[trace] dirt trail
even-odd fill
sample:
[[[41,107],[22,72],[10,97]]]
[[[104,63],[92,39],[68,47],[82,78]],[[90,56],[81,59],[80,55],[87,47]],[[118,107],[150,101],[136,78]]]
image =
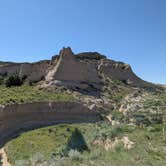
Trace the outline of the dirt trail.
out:
[[[11,165],[8,161],[8,159],[5,151],[3,147],[1,150],[0,148],[0,155],[2,159],[1,158],[2,164],[2,166],[11,166]]]

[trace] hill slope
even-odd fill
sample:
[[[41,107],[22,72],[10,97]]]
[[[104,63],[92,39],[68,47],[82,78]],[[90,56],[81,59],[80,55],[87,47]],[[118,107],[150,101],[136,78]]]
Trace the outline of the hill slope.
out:
[[[0,63],[0,132],[11,129],[6,125],[9,120],[10,127],[15,125],[21,122],[22,126],[18,127],[18,132],[14,133],[15,138],[11,139],[13,134],[8,137],[12,140],[3,143],[6,152],[10,163],[15,166],[22,165],[69,165],[106,166],[111,164],[116,166],[123,165],[165,165],[166,157],[166,136],[165,132],[166,114],[166,94],[164,86],[157,85],[144,81],[136,76],[129,65],[111,60],[100,54],[95,52],[82,53],[75,55],[70,48],[63,48],[57,56],[52,57],[52,60],[42,61],[35,63]],[[51,115],[56,119],[60,114],[60,120],[66,117],[53,107],[52,102],[59,102],[58,107],[63,112],[64,109],[62,103],[67,102],[71,104],[66,104],[68,109],[67,114],[71,119],[75,117],[70,117],[70,111],[73,116],[72,111],[76,109],[81,116],[82,122],[88,121],[88,116],[99,115],[100,121],[93,123],[64,124],[43,128],[37,127],[38,129],[24,133],[25,129],[24,126],[27,113],[23,111],[19,113],[20,109],[30,105],[31,107],[28,115],[30,127],[26,126],[26,130],[31,130],[35,128],[34,119],[37,121],[47,116],[47,111],[39,107],[32,107],[37,104],[42,106],[43,102],[47,103],[49,110],[55,113]],[[11,86],[6,87],[6,82],[12,77],[21,79],[21,85],[17,86],[11,81]],[[79,113],[80,109],[91,114]],[[43,122],[42,126],[46,126],[50,123]],[[74,106],[80,104],[80,108]],[[16,111],[16,116],[12,117],[15,113]],[[40,109],[35,111],[34,108]],[[12,108],[18,108],[13,110]]]

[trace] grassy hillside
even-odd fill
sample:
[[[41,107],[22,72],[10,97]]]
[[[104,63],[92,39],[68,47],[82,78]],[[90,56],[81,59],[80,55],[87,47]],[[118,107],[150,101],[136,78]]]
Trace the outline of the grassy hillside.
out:
[[[82,165],[91,166],[127,166],[131,166],[135,165],[140,166],[145,166],[149,165],[154,166],[162,166],[166,165],[166,137],[163,137],[162,128],[165,126],[159,125],[155,125],[147,127],[140,128],[140,127],[125,125],[121,126],[112,126],[106,123],[102,123],[100,124],[85,124],[59,125],[43,128],[31,131],[23,134],[17,138],[9,142],[6,146],[6,151],[8,155],[10,162],[15,166],[21,164],[25,166],[29,164],[30,165],[36,164],[37,165],[49,165],[54,164],[57,166],[63,165],[66,166],[84,166]],[[130,140],[134,142],[133,148],[129,149],[125,149],[122,142],[118,142],[115,147],[110,150],[106,150],[103,144],[97,145],[93,144],[95,140],[105,140],[110,139],[113,143],[115,140],[115,138],[121,138],[126,135]]]
[[[12,87],[8,88],[4,86],[0,86],[0,104],[2,105],[6,105],[18,103],[38,102],[41,101],[71,101],[75,100],[72,95],[67,94],[63,93],[58,93],[43,91],[38,89],[37,87],[33,86],[28,86],[24,85],[22,86],[17,87]]]
[[[166,121],[166,93],[136,88],[130,86],[120,81],[107,79],[102,87],[100,99],[94,96],[79,94],[73,94],[81,101],[85,101],[91,105],[95,103],[95,106],[100,108],[101,114],[104,121],[96,124],[63,124],[42,128],[24,133],[7,143],[5,147],[9,160],[13,166],[29,166],[33,165],[40,166],[89,166],[151,166],[166,166],[166,125],[164,124]],[[40,90],[34,86],[29,86],[25,85],[8,88],[1,84],[0,89],[0,104],[6,105],[8,104],[34,102],[45,101],[72,101],[76,100],[73,96],[59,91],[58,93]],[[112,118],[110,121],[105,117],[111,114]],[[126,137],[129,141],[126,145],[123,141]],[[117,121],[116,125],[113,125],[112,121]]]

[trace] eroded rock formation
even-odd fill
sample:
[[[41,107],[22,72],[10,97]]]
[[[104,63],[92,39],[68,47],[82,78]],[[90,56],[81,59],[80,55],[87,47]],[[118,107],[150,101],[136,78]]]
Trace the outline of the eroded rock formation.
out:
[[[107,59],[105,56],[100,54],[96,52],[87,52],[74,55],[70,47],[66,47],[68,48],[63,48],[57,56],[53,56],[51,61],[43,61],[35,63],[6,63],[6,65],[0,65],[0,75],[2,76],[11,75],[16,73],[20,75],[18,76],[24,77],[33,82],[38,82],[45,78],[45,82],[42,85],[42,87],[47,88],[47,87],[56,85],[59,86],[63,86],[77,90],[78,89],[82,89],[86,90],[94,88],[96,90],[100,90],[102,80],[100,79],[102,74],[106,76],[111,78],[120,80],[124,82],[133,86],[145,87],[148,86],[152,86],[154,85],[144,81],[135,75],[131,68],[128,64]]]
[[[4,76],[3,77],[12,75],[17,74],[21,77],[27,77],[28,80],[32,82],[36,82],[41,81],[42,78],[45,77],[46,73],[48,72],[48,68],[50,63],[50,61],[45,60],[47,61],[42,61],[35,63],[13,63],[2,66],[0,66],[0,76]]]
[[[142,87],[153,86],[153,84],[151,83],[149,83],[141,79],[132,71],[131,66],[122,62],[117,62],[112,60],[106,59],[102,59],[100,62],[99,67],[99,71],[103,73],[107,76],[111,78],[116,79],[122,81],[127,84],[129,84],[135,86]]]
[[[85,62],[80,62],[82,61],[77,60],[76,55],[75,57],[71,49],[72,48],[63,48],[60,53],[60,55],[59,59],[55,65],[56,66],[53,66],[52,70],[50,70],[46,76],[46,81],[51,81],[55,80],[73,82],[78,82],[99,83],[100,81],[97,71],[95,67],[93,64],[89,64]]]
[[[136,76],[132,70],[130,66],[124,63],[111,60],[108,59],[104,56],[98,53],[94,52],[81,53],[76,55],[75,56],[70,47],[66,48],[63,48],[57,56],[53,56],[51,61],[42,61],[35,63],[5,63],[1,62],[0,69],[0,76],[3,77],[9,76],[17,73],[21,77],[26,77],[26,79],[32,82],[39,82],[39,87],[46,89],[52,87],[60,86],[66,88],[66,90],[70,89],[85,93],[85,92],[94,97],[99,94],[104,83],[104,79],[108,77],[112,79],[116,79],[121,81],[132,86],[145,87],[151,87],[155,85],[144,81]],[[60,122],[91,122],[100,120],[97,111],[89,109],[91,108],[95,108],[96,105],[93,104],[88,108],[78,103],[68,103],[64,102],[58,103],[51,103],[35,103],[18,105],[16,104],[0,108],[0,143],[11,136],[17,131],[21,129],[32,128],[48,125]],[[108,101],[106,105],[109,105]]]
[[[42,103],[38,103],[16,104],[3,107],[0,107],[0,145],[20,131],[22,131],[40,127],[54,124],[59,123],[73,123],[92,122],[96,122],[100,120],[99,113],[95,110],[91,110],[79,103],[75,102],[44,102]]]

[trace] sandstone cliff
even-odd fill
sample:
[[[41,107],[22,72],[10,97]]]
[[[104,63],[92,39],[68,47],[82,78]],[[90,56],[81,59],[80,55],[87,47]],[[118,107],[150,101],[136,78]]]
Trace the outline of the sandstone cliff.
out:
[[[43,79],[45,80],[40,87],[47,88],[51,86],[62,86],[76,90],[83,91],[92,91],[93,88],[96,91],[100,91],[102,84],[103,80],[101,78],[102,76],[120,80],[121,81],[132,86],[145,87],[153,87],[154,85],[143,80],[136,76],[129,65],[121,62],[117,62],[112,60],[107,59],[106,57],[96,52],[89,52],[81,53],[76,55],[75,56],[70,47],[64,48],[60,51],[59,55],[55,56],[49,61],[43,61],[35,63],[6,63],[0,66],[0,76],[6,76],[11,75],[17,73],[21,77],[26,77],[29,81],[34,82],[38,82]]]
[[[41,62],[33,63],[5,63],[5,65],[1,65],[0,68],[0,76],[4,76],[2,77],[9,76],[14,74],[18,74],[21,77],[27,77],[28,80],[33,82],[37,82],[41,80],[45,75],[47,72],[48,67],[50,63],[50,61],[39,61]]]
[[[17,104],[16,104],[3,107],[0,107],[0,146],[5,141],[18,133],[18,132],[31,129],[36,128],[43,126],[52,125],[58,123],[74,123],[91,122],[95,122],[100,120],[100,116],[96,110],[91,110],[79,103],[73,102],[41,102],[37,103]]]
[[[45,88],[56,85],[64,86],[68,88],[71,88],[75,90],[84,91],[88,91],[89,88],[89,92],[96,91],[100,91],[102,84],[103,81],[101,77],[108,77],[112,79],[116,79],[121,81],[132,86],[145,87],[154,87],[154,85],[145,81],[144,81],[135,75],[130,66],[130,65],[120,62],[113,61],[108,59],[104,56],[96,52],[92,52],[82,53],[76,55],[75,56],[70,47],[66,48],[63,48],[60,52],[59,56],[53,58],[53,61],[51,69],[48,72],[45,77],[45,81],[43,85],[44,89]]]

